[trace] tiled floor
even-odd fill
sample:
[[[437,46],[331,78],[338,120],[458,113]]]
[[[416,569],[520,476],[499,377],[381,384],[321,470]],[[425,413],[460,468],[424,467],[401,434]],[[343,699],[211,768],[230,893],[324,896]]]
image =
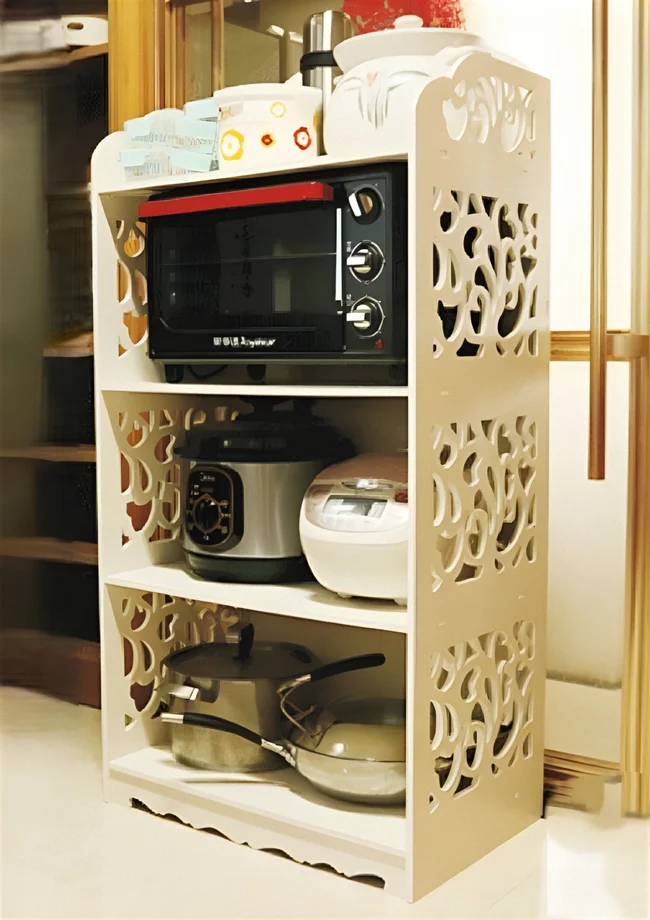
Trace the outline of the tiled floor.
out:
[[[0,692],[1,722],[1,913],[3,917],[120,918],[374,918],[556,918],[560,920],[611,918],[645,918],[650,916],[650,823],[637,820],[623,821],[616,816],[615,793],[602,814],[595,817],[554,809],[549,816],[413,906],[405,904],[378,890],[244,847],[141,812],[104,804],[101,799],[99,713],[17,690],[2,688]]]

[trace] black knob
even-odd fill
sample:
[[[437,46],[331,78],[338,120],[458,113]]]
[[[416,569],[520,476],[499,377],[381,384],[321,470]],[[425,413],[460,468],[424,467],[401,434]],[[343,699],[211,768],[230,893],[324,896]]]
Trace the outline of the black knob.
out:
[[[347,258],[347,265],[354,277],[359,281],[367,283],[375,279],[380,273],[384,264],[384,257],[380,248],[375,244],[369,241],[363,241],[352,250]]]
[[[210,496],[204,495],[194,503],[192,510],[192,519],[198,530],[205,534],[212,532],[220,523],[222,515],[218,504]]]
[[[346,316],[346,321],[352,324],[361,337],[365,338],[374,336],[380,331],[384,318],[384,314],[379,302],[369,297],[365,297],[355,303],[351,310]]]

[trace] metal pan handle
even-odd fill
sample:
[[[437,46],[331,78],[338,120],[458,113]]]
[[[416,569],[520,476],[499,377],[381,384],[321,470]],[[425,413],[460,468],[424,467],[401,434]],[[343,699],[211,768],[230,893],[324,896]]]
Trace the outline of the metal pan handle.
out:
[[[189,725],[220,731],[235,735],[279,755],[294,768],[296,764],[295,759],[290,752],[280,743],[268,741],[255,732],[241,725],[219,717],[200,713],[185,713],[181,714],[163,713],[160,720],[165,722]]]
[[[340,674],[382,666],[386,660],[385,655],[377,653],[351,657],[333,662],[315,669],[309,673],[289,680],[282,684],[277,691],[281,696],[301,685],[327,679]]]

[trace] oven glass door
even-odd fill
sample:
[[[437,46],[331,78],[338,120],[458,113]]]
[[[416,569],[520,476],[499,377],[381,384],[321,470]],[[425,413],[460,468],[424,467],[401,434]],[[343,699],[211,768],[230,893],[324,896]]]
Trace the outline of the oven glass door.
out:
[[[184,353],[215,355],[224,349],[234,358],[237,352],[342,352],[345,326],[340,293],[339,217],[333,201],[226,209],[161,217],[155,223],[152,240],[155,286],[153,309],[166,338],[183,339]]]

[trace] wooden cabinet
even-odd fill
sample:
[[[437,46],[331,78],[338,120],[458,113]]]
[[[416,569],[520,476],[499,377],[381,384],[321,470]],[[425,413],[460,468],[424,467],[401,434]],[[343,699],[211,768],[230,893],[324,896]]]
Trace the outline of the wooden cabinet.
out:
[[[183,0],[109,0],[109,43],[111,50],[109,62],[110,131],[120,130],[125,120],[143,115],[158,107],[181,107],[188,99],[204,97],[223,84],[224,0],[194,3]]]

